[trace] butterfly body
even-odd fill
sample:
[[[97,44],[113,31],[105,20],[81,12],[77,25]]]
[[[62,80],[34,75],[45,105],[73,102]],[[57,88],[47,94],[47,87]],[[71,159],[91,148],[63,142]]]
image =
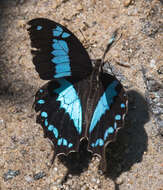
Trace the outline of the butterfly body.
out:
[[[97,66],[93,67],[90,58],[80,42],[70,31],[61,25],[47,19],[43,19],[35,19],[29,22],[30,28],[28,29],[30,34],[32,47],[36,48],[38,50],[32,51],[34,63],[37,71],[42,79],[51,80],[40,89],[39,89],[35,96],[35,110],[39,113],[37,116],[37,122],[40,123],[43,128],[45,136],[49,138],[54,143],[55,155],[62,154],[60,153],[67,154],[72,151],[78,151],[80,142],[83,138],[87,138],[88,142],[88,150],[98,155],[101,155],[104,160],[105,154],[105,146],[111,141],[115,139],[118,129],[122,127],[127,108],[127,98],[124,90],[120,82],[116,78],[116,77],[103,72],[103,71],[100,67],[102,63],[97,62]]]

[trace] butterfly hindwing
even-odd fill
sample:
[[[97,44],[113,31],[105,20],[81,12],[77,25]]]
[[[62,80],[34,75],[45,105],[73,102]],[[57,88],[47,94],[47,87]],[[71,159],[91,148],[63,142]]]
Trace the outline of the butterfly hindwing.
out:
[[[75,88],[71,80],[61,78],[63,79],[58,79],[54,81],[51,81],[45,85],[36,93],[35,100],[35,109],[37,113],[39,110],[39,114],[37,117],[37,122],[41,124],[44,130],[45,136],[51,139],[54,145],[55,153],[56,155],[60,153],[64,153],[66,154],[73,150],[77,151],[79,146],[80,140],[84,133],[84,129],[82,127],[83,117],[81,101]]]
[[[92,70],[91,62],[88,54],[80,42],[75,36],[75,35],[66,28],[58,23],[44,18],[37,18],[27,22],[30,26],[28,30],[31,40],[31,45],[34,49],[31,51],[33,55],[33,62],[40,77],[45,80],[51,80],[57,78],[67,77],[72,76],[78,78],[82,78],[90,74]]]
[[[120,82],[113,76],[103,73],[102,72],[100,79],[101,82],[99,83],[100,87],[98,89],[96,93],[100,95],[97,103],[93,112],[88,131],[87,132],[88,139],[89,143],[88,148],[90,150],[94,153],[101,155],[103,159],[104,154],[104,150],[107,143],[110,141],[114,140],[117,130],[123,126],[123,122],[126,111],[127,103],[127,98],[123,88]]]

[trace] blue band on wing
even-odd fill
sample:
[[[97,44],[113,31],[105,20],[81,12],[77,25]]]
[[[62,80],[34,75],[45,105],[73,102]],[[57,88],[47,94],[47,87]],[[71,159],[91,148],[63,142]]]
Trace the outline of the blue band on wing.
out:
[[[67,63],[62,64],[56,65],[56,73],[58,73],[69,72],[70,68],[70,65]]]
[[[91,133],[96,125],[97,123],[105,112],[110,109],[110,105],[113,103],[113,99],[117,94],[117,93],[116,89],[115,89],[118,83],[118,81],[114,80],[116,81],[114,81],[109,85],[104,93],[101,97],[97,105],[94,113],[93,116],[89,130],[89,133]]]
[[[52,51],[52,54],[55,56],[66,56],[67,55],[67,51],[66,53],[65,51],[61,49],[62,50],[58,49],[60,50],[56,50]]]
[[[58,57],[54,57],[52,60],[53,63],[57,64],[68,63],[69,65],[70,61],[69,63],[69,57],[67,56],[56,56]]]
[[[54,75],[54,78],[60,78],[66,76],[71,76],[71,72],[62,72],[64,73],[59,73]]]
[[[53,45],[52,43],[53,51],[50,53],[54,56],[51,61],[55,64],[55,73],[56,72],[53,77],[56,78],[64,77],[67,76],[71,76],[71,70],[69,57],[68,52],[69,54],[69,49],[66,41],[57,39],[55,38],[62,34],[62,38],[66,38],[70,36],[70,34],[63,31],[62,27],[58,26],[54,29],[53,30],[53,36],[55,37],[53,40]],[[56,65],[61,64],[63,65],[61,66],[56,66]]]
[[[65,112],[69,114],[70,118],[73,120],[75,128],[80,135],[82,131],[82,110],[80,100],[75,89],[71,83],[64,79],[59,79],[58,82],[59,82],[61,86],[57,89],[54,92],[58,94],[57,102],[58,101],[60,101],[60,107],[63,108],[64,108]]]

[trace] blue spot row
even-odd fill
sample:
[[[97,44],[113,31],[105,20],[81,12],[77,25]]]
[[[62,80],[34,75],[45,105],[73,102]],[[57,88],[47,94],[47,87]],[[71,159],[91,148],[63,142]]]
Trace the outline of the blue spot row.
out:
[[[62,27],[58,26],[56,28],[52,30],[52,32],[54,37],[59,37],[61,35],[62,38],[66,38],[70,36],[70,34],[66,32],[63,32],[63,30]],[[43,27],[39,25],[36,27],[36,30],[40,31],[39,30],[42,30]],[[61,34],[62,34],[62,35]]]
[[[104,144],[104,143],[103,139],[100,138],[95,141],[97,142],[90,144],[93,146],[91,147],[103,146]]]
[[[109,134],[113,134],[114,132],[117,128],[117,123],[116,121],[122,120],[121,119],[121,115],[117,114],[116,116],[115,114],[115,120],[116,120],[114,123],[114,127],[110,126],[105,130],[104,137],[103,139],[100,138],[96,140],[96,142],[91,144],[92,147],[94,148],[98,146],[102,146],[104,145],[104,141],[106,141],[109,135]],[[108,105],[107,107],[107,103],[108,99],[107,101],[104,97],[104,95],[103,95],[100,100],[97,106],[95,112],[96,110],[101,111],[100,114],[103,114],[101,110],[102,110],[102,104],[104,108],[103,107],[103,111],[110,108],[109,107]],[[92,124],[89,130],[90,133],[93,130],[95,123],[92,122],[91,124]],[[114,90],[116,89],[113,89],[111,90],[111,86],[107,87],[110,88],[110,89],[114,95],[116,95],[115,91]],[[126,107],[124,103],[121,103],[120,107],[123,108],[125,108]],[[112,98],[109,99],[111,104],[112,101]],[[94,122],[97,122],[97,117],[95,121],[94,119]],[[97,115],[94,111],[94,115],[97,116]],[[97,113],[99,114],[98,111]],[[108,90],[109,92],[109,89]],[[107,90],[106,91],[107,93]],[[112,96],[113,98],[113,95]]]
[[[52,46],[54,50],[51,52],[54,56],[54,57],[51,61],[56,65],[54,65],[56,73],[54,76],[54,78],[58,78],[66,76],[71,76],[71,72],[69,56],[68,55],[69,49],[67,43],[63,40],[61,40],[53,39],[53,43]],[[59,30],[57,30],[57,32],[62,32]]]
[[[59,134],[58,133],[57,127],[56,129],[53,125],[49,125],[48,128],[49,131],[52,131],[56,139],[57,139]]]
[[[111,126],[109,126],[106,130],[104,134],[104,138],[102,139],[100,138],[96,140],[96,142],[91,144],[92,147],[94,148],[98,146],[103,146],[104,145],[104,141],[106,141],[108,136],[110,135],[108,134],[113,134],[114,132],[114,128]]]
[[[48,129],[49,131],[53,132],[54,135],[56,139],[59,137],[58,129],[54,127],[55,126],[50,124],[49,126],[48,126],[48,122],[47,118],[48,114],[45,112],[41,112],[41,117],[45,117],[46,118],[44,122],[45,127],[48,127]],[[59,138],[57,141],[57,145],[59,146],[63,145],[64,146],[68,146],[66,147],[70,148],[74,145],[72,143],[68,143],[68,141],[64,138]]]

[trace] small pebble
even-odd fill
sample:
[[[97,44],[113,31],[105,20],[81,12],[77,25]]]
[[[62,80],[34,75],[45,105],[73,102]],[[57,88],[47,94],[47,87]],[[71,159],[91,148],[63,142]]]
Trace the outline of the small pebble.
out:
[[[38,173],[33,176],[34,180],[38,180],[46,176],[45,172],[42,171]]]
[[[4,181],[8,181],[8,180],[13,178],[19,175],[20,173],[20,171],[18,170],[13,171],[15,170],[10,170],[9,168],[8,172],[3,175]]]
[[[158,74],[163,74],[163,65],[161,66],[160,66],[158,70],[157,69]]]
[[[91,180],[92,182],[96,182],[96,178],[92,178]]]
[[[156,67],[155,63],[157,62],[153,59],[150,61],[150,67],[152,68]]]
[[[120,176],[119,178],[117,178],[116,182],[119,186],[120,185],[124,183],[124,181]]]
[[[24,177],[27,182],[32,182],[33,181],[32,177],[28,176],[26,176]]]
[[[54,186],[56,185],[51,185],[53,186],[50,186],[50,190],[59,190],[58,187]]]
[[[124,3],[124,7],[127,7],[131,4],[132,0],[124,0],[123,5]]]
[[[163,175],[163,168],[160,169],[160,174]]]
[[[127,62],[117,62],[118,65],[126,67],[131,67],[131,65]]]
[[[18,26],[23,28],[26,24],[25,20],[18,20],[17,25],[18,23]]]
[[[2,119],[0,119],[0,124],[1,126],[4,122],[4,120]]]

